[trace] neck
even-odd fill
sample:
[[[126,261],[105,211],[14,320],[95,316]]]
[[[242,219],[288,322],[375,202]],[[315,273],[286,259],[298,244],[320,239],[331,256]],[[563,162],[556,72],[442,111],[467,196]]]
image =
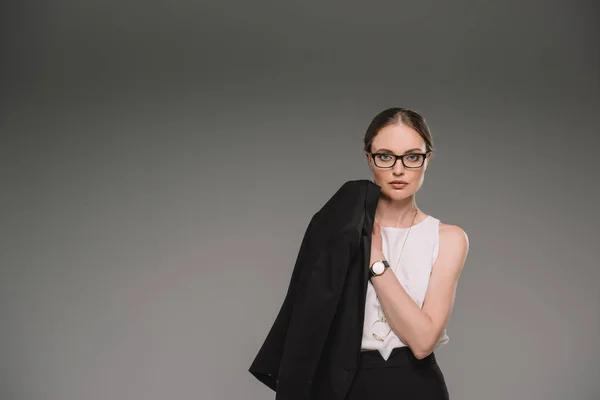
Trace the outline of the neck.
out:
[[[419,217],[419,212],[413,195],[401,200],[393,200],[385,196],[380,197],[376,210],[376,214],[375,221],[381,226],[401,227],[402,228],[411,226],[413,222],[414,212],[417,208],[417,215],[414,219],[415,223]]]

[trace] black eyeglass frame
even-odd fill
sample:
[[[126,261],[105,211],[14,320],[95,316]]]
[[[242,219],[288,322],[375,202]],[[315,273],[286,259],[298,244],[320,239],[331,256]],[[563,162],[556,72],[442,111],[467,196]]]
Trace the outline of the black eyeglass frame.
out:
[[[410,153],[401,155],[397,155],[389,153],[369,153],[375,165],[379,168],[389,169],[394,167],[398,159],[400,159],[405,168],[413,169],[417,168],[421,168],[424,164],[427,157],[429,153]],[[374,156],[383,155],[388,156],[395,157],[394,161],[392,165],[387,167],[378,166]],[[413,167],[411,166],[407,166],[404,161],[404,157],[411,156],[413,155],[419,155],[423,156],[421,165]]]

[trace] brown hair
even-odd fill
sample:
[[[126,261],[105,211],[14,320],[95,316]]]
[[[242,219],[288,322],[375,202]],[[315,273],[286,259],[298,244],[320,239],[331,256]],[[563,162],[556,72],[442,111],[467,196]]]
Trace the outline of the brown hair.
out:
[[[379,131],[383,128],[389,125],[401,123],[414,129],[424,140],[426,144],[426,152],[434,151],[433,147],[432,138],[429,128],[426,123],[424,118],[418,113],[409,109],[401,108],[395,107],[397,108],[389,108],[382,111],[374,117],[367,130],[364,137],[364,150],[370,154],[373,140]]]

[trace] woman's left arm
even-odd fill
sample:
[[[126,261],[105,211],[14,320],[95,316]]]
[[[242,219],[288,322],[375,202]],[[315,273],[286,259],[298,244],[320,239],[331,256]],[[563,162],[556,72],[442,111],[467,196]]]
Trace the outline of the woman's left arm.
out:
[[[440,229],[440,240],[438,256],[433,266],[422,309],[418,306],[404,289],[395,274],[389,271],[379,276],[375,276],[371,280],[389,324],[392,329],[402,341],[410,347],[416,358],[423,359],[431,353],[448,322],[453,308],[458,280],[467,256],[469,245],[467,233],[456,225],[446,225]],[[384,258],[379,248],[372,254],[371,261]],[[374,234],[381,235],[378,227],[374,229]]]

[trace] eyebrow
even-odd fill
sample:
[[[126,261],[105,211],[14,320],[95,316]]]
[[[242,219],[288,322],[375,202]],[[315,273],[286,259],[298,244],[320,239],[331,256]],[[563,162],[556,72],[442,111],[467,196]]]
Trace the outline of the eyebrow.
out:
[[[413,149],[406,150],[403,154],[409,153],[415,151],[419,151],[419,152],[423,151],[419,148],[411,148]],[[394,153],[394,152],[388,149],[382,148],[384,149],[380,149],[373,153],[378,153],[385,152]]]

